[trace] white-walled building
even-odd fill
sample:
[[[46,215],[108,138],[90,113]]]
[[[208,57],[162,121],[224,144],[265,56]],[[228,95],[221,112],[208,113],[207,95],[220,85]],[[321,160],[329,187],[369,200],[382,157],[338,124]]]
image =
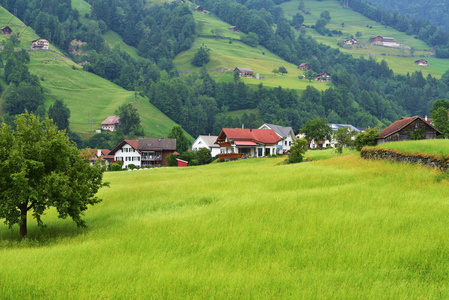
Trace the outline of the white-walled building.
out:
[[[334,148],[336,147],[337,141],[333,138],[330,140],[314,141],[316,140],[309,141],[309,147],[310,149],[319,148],[325,148],[330,146]],[[355,134],[357,134],[361,132],[361,130],[349,124],[329,124],[333,132],[336,132],[338,129],[343,127],[349,129],[347,130],[355,132]],[[296,138],[305,138],[305,135],[301,133],[296,134]],[[353,135],[352,140],[356,139]]]
[[[293,131],[292,127],[283,127],[278,125],[270,124],[266,123],[259,127],[259,129],[270,129],[274,130],[281,140],[278,143],[276,149],[276,154],[280,154],[285,153],[289,151],[293,141],[293,140],[297,139]]]
[[[120,117],[118,116],[110,116],[104,120],[101,125],[103,131],[115,131],[119,125],[119,121]]]
[[[220,147],[216,144],[215,143],[217,139],[218,136],[203,135],[199,135],[198,137],[192,145],[192,150],[199,150],[202,148],[208,148],[211,152],[211,156],[213,157],[217,156],[220,152]]]
[[[142,155],[138,149],[138,140],[124,140],[113,149],[110,154],[114,156],[114,160],[118,162],[122,162],[122,167],[126,169],[128,165],[133,164],[139,167],[141,166],[141,159]]]

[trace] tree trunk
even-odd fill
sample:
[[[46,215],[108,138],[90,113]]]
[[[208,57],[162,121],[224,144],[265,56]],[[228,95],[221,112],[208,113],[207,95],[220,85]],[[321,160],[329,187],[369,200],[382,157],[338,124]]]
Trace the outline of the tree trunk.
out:
[[[20,231],[20,235],[21,237],[25,237],[27,233],[27,214],[28,208],[27,210],[26,204],[25,206],[21,208],[21,216]]]

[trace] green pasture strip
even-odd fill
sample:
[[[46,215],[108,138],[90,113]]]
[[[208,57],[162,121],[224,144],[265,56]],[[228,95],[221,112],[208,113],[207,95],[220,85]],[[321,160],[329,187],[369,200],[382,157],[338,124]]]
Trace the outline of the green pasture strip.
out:
[[[113,31],[110,30],[104,34],[103,35],[104,38],[106,43],[108,44],[111,49],[117,46],[123,51],[127,53],[133,58],[137,60],[141,57],[137,54],[137,49],[134,47],[130,46],[125,43],[120,35]]]
[[[193,14],[197,26],[200,30],[198,33],[201,35],[215,35],[218,28],[219,34],[223,37],[235,39],[240,39],[240,36],[244,33],[237,33],[228,29],[233,26],[221,20],[210,13],[204,14],[195,11]]]
[[[19,243],[17,225],[10,230],[4,225],[0,227],[0,258],[3,274],[0,278],[0,293],[4,299],[118,298],[261,299],[356,298],[371,299],[388,298],[401,299],[449,297],[448,262],[449,248],[447,218],[449,211],[449,190],[447,181],[436,182],[437,171],[414,165],[362,160],[353,154],[325,160],[291,165],[278,165],[284,158],[247,160],[180,169],[168,168],[126,172],[106,173],[106,180],[112,184],[99,192],[103,202],[92,207],[85,213],[88,229],[78,229],[71,221],[58,219],[53,209],[43,217],[47,227],[43,232],[30,220],[28,239]]]
[[[449,140],[443,139],[430,139],[428,140],[407,141],[399,142],[394,142],[384,143],[377,146],[382,148],[389,149],[396,149],[404,152],[411,153],[424,153],[441,155],[445,156],[449,154]]]
[[[52,103],[51,98],[56,99],[60,98],[66,102],[71,111],[70,124],[70,128],[75,132],[83,134],[91,132],[91,130],[101,129],[101,122],[105,120],[109,115],[114,115],[115,110],[122,104],[131,102],[138,108],[144,130],[147,137],[166,137],[170,129],[175,123],[161,112],[149,102],[147,98],[138,97],[136,100],[134,93],[126,90],[94,74],[90,73],[84,71],[70,60],[53,53],[37,51],[31,53],[31,62],[29,66],[30,72],[44,79],[41,83],[47,96],[52,96],[45,101],[47,109]],[[91,120],[93,125],[91,129]],[[71,68],[75,65],[75,69]]]

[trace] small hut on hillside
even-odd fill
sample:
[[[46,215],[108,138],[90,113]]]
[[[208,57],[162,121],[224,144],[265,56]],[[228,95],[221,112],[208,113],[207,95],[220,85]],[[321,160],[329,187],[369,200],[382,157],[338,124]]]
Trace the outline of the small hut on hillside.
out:
[[[12,33],[12,29],[8,26],[4,26],[6,27],[1,28],[2,33],[4,34],[11,35]]]

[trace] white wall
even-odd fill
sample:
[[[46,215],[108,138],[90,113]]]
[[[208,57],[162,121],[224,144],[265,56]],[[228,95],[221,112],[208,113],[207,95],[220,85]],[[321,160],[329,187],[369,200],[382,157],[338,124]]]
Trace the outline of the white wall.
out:
[[[130,164],[133,164],[140,167],[141,165],[141,156],[139,152],[133,148],[128,144],[125,144],[122,148],[117,151],[116,152],[114,158],[117,161],[123,161],[123,163],[122,167],[125,168]]]

